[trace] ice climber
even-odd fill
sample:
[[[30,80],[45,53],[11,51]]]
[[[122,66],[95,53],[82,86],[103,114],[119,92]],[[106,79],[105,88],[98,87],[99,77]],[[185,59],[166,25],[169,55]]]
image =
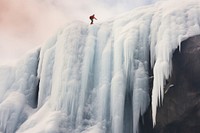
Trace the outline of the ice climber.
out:
[[[95,14],[93,14],[93,15],[89,17],[91,21],[90,25],[91,24],[93,24],[93,19],[94,19],[98,20],[95,18]]]

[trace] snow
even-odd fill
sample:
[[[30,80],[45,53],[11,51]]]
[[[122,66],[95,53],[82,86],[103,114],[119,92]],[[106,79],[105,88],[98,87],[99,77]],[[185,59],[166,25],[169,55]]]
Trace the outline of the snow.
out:
[[[152,110],[153,124],[156,125],[156,115],[157,107],[162,104],[164,97],[164,88],[166,80],[170,77],[172,69],[172,55],[175,49],[179,47],[181,42],[189,37],[196,35],[200,33],[199,21],[200,11],[200,3],[196,0],[191,0],[181,2],[183,3],[168,1],[160,2],[154,5],[138,8],[102,23],[91,25],[78,21],[69,24],[61,30],[44,45],[40,48],[29,52],[26,57],[22,59],[14,66],[0,66],[0,132],[7,133],[28,133],[32,132],[37,133],[64,133],[68,132],[73,133],[120,133],[128,131],[135,133],[139,133],[139,119],[145,112],[150,103],[149,89],[149,65],[153,70],[154,77],[152,95]]]

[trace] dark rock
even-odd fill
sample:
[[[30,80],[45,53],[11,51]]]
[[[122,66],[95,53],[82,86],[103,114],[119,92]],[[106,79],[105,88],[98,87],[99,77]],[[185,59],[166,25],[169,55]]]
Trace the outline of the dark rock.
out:
[[[167,84],[165,88],[173,83],[173,86],[169,89],[165,95],[163,105],[158,108],[157,117],[157,123],[153,130],[152,127],[151,116],[151,111],[150,107],[146,114],[145,119],[146,123],[144,126],[145,129],[145,125],[151,125],[147,127],[148,131],[142,131],[145,133],[200,133],[200,35],[192,37],[182,42],[180,50],[178,49],[174,52],[173,57],[173,68],[172,75]]]

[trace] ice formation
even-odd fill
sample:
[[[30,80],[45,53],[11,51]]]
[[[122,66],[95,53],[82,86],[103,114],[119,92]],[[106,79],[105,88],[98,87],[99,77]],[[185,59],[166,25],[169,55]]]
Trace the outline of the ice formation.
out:
[[[139,133],[139,119],[145,112],[150,102],[149,89],[149,66],[152,67],[154,76],[152,96],[152,111],[153,123],[156,124],[156,114],[157,106],[162,103],[164,96],[163,90],[166,80],[170,77],[172,66],[172,55],[174,51],[184,39],[200,33],[200,2],[196,0],[174,2],[170,1],[160,2],[154,5],[138,8],[103,23],[91,25],[80,22],[74,22],[69,24],[48,41],[44,46],[31,52],[14,67],[2,66],[0,68],[0,132],[5,133],[28,133],[32,132],[37,133],[121,133]]]

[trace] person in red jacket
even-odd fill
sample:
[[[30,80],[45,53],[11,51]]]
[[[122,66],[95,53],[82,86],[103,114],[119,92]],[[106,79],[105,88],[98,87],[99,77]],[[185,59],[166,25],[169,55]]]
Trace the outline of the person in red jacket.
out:
[[[93,15],[89,17],[91,21],[90,25],[91,24],[93,24],[93,19],[94,19],[98,20],[95,18],[95,14],[93,14]]]

